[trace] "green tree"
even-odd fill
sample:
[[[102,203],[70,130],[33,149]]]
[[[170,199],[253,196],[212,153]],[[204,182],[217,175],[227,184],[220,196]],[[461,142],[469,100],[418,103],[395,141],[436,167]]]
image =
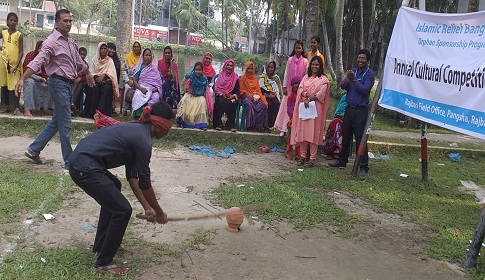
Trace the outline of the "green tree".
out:
[[[204,21],[205,17],[200,11],[198,6],[197,8],[192,0],[182,0],[180,4],[172,9],[172,13],[173,13],[180,24],[180,27],[186,29],[190,31],[196,31],[199,21]],[[204,6],[201,6],[201,9],[204,10]]]

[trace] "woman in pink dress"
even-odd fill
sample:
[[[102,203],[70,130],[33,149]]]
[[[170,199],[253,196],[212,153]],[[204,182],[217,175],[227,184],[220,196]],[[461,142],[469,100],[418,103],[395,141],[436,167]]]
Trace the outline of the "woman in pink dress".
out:
[[[307,71],[308,63],[304,53],[304,46],[302,40],[297,40],[294,45],[294,49],[290,56],[287,62],[284,76],[283,85],[283,98],[281,102],[279,110],[275,122],[274,127],[280,131],[280,136],[284,136],[287,131],[287,126],[290,119],[287,112],[287,103],[288,95],[291,91],[291,82],[294,77],[303,78]]]
[[[296,101],[292,123],[292,130],[290,138],[290,144],[294,147],[299,147],[300,154],[298,162],[300,166],[305,165],[308,167],[313,167],[317,156],[318,145],[322,145],[326,120],[326,116],[329,105],[330,97],[330,84],[328,79],[324,73],[324,68],[322,59],[318,56],[314,56],[311,60],[307,75],[304,76],[300,84]],[[306,164],[307,152],[308,147],[310,147],[310,158]]]

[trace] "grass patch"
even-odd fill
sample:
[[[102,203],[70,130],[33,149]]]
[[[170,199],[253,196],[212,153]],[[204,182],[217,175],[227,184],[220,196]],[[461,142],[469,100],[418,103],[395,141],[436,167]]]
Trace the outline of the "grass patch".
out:
[[[56,211],[59,207],[64,197],[63,189],[59,189],[60,180],[68,180],[69,176],[51,172],[36,172],[32,165],[20,162],[11,162],[1,161],[0,166],[0,195],[0,223],[12,223],[20,220],[22,215],[21,212],[27,213],[36,210],[42,205],[38,215],[43,213]]]
[[[0,279],[7,279],[77,279],[81,280],[88,279],[115,279],[114,277],[104,274],[99,273],[92,267],[96,260],[96,255],[90,252],[84,244],[79,243],[72,248],[67,248],[51,250],[43,248],[37,248],[33,250],[22,250],[7,254],[0,266]],[[127,265],[131,271],[128,275],[120,279],[135,279],[147,268],[164,263],[175,258],[180,258],[187,250],[200,250],[200,245],[210,245],[216,230],[198,229],[180,244],[172,246],[162,243],[151,243],[135,237],[129,231],[125,236],[123,244],[125,248],[126,252],[137,252],[135,253],[123,253],[115,258],[121,258],[127,261]],[[45,262],[40,259],[44,258]]]
[[[425,246],[424,253],[432,258],[460,264],[464,261],[468,240],[472,238],[482,207],[476,203],[473,195],[464,193],[458,189],[461,180],[470,180],[479,185],[485,185],[483,174],[485,155],[463,152],[461,163],[451,163],[444,151],[437,151],[430,154],[433,160],[429,162],[429,183],[421,182],[421,165],[418,160],[420,150],[403,148],[402,150],[395,149],[389,160],[372,160],[370,174],[364,179],[351,177],[351,165],[344,169],[333,169],[325,167],[306,169],[302,172],[293,171],[287,176],[271,178],[262,180],[242,178],[235,179],[234,185],[222,185],[213,192],[215,200],[226,207],[257,203],[269,200],[271,207],[257,212],[259,220],[273,224],[282,221],[288,221],[298,229],[306,229],[324,224],[336,227],[339,233],[345,233],[352,230],[352,223],[359,222],[337,207],[327,198],[326,193],[333,191],[345,192],[355,197],[360,197],[375,207],[377,211],[398,214],[405,220],[412,221],[427,229],[429,243]],[[478,268],[479,272],[474,271],[470,274],[485,275],[484,259],[480,257]],[[401,173],[409,174],[408,178],[399,177]],[[235,186],[242,183],[247,186],[239,188]],[[444,167],[436,164],[445,163]]]
[[[265,137],[260,136],[256,137],[239,133],[218,133],[216,134],[193,129],[172,129],[170,133],[159,140],[153,138],[154,148],[166,150],[174,148],[181,145],[187,147],[194,144],[205,145],[209,145],[216,149],[222,149],[226,146],[235,146],[238,152],[256,151],[259,146],[266,145],[270,147],[277,146],[281,148],[287,147],[285,141],[277,137],[272,136],[268,134],[261,134]],[[46,120],[34,119],[30,120],[3,118],[0,128],[0,137],[20,136],[24,137],[35,138],[42,130],[47,122]],[[72,126],[71,139],[72,144],[78,143],[82,138],[96,130],[95,126],[91,123],[81,123],[73,122]],[[120,117],[115,117],[124,121],[129,121],[126,117]],[[58,136],[56,135],[51,140],[58,142]]]
[[[296,171],[287,177],[272,178],[269,180],[262,181],[255,178],[246,179],[240,178],[237,180],[244,182],[245,187],[238,187],[227,185],[223,185],[212,192],[216,198],[217,202],[227,208],[237,205],[243,206],[260,203],[268,201],[270,204],[269,208],[257,211],[258,218],[264,222],[274,225],[281,221],[287,221],[294,225],[295,229],[307,229],[325,224],[337,228],[337,232],[343,235],[353,234],[351,233],[353,218],[344,211],[336,207],[333,202],[326,198],[326,192],[330,190],[333,182],[338,180],[338,176],[326,176],[326,181],[321,184],[321,170],[316,169],[306,169],[304,173]]]

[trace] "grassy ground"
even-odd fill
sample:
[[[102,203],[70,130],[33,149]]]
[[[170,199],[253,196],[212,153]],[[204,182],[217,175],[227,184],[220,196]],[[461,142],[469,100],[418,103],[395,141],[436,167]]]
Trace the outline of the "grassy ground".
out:
[[[224,206],[252,204],[265,201],[271,196],[270,207],[257,213],[260,220],[273,225],[285,220],[300,230],[316,227],[332,227],[343,237],[349,238],[358,234],[352,226],[360,221],[341,210],[328,198],[327,193],[336,191],[362,198],[379,211],[397,214],[427,229],[429,242],[422,252],[424,256],[459,264],[463,263],[468,240],[472,238],[482,207],[476,203],[473,196],[459,191],[460,180],[472,180],[478,185],[485,185],[483,174],[485,157],[483,153],[461,151],[462,159],[461,163],[451,163],[445,150],[429,150],[429,182],[422,183],[419,160],[419,149],[411,147],[396,147],[389,149],[381,147],[381,153],[391,154],[389,160],[372,160],[370,174],[364,179],[351,177],[349,168],[344,170],[321,167],[307,169],[303,172],[293,171],[290,176],[280,177],[245,179],[246,187],[236,188],[238,178],[234,178],[234,184],[226,184],[213,191],[210,198]],[[3,235],[15,242],[14,234],[22,218],[18,211],[41,208],[52,212],[59,208],[64,195],[63,190],[59,186],[59,174],[37,173],[18,162],[4,161],[0,163],[0,174],[3,180],[0,184],[0,194],[2,203],[0,207],[0,228]],[[90,269],[95,257],[80,244],[68,249],[47,250],[41,247],[19,250],[7,255],[0,267],[0,279],[106,279]],[[262,144],[262,141],[239,134],[214,134],[195,131],[173,130],[169,136],[155,143],[156,148],[170,148],[178,145],[207,144],[218,148],[228,145],[235,146],[240,151],[250,151]],[[160,254],[160,264],[172,257],[180,255],[187,248],[196,249],[198,245],[208,243],[215,233],[201,230],[182,244],[175,246],[150,244],[137,239],[128,233],[126,238],[128,250],[150,250],[150,254]],[[3,119],[0,129],[0,136],[20,135],[32,138],[41,130],[45,122]],[[73,139],[75,143],[85,134],[95,129],[92,124],[73,124]],[[146,268],[146,260],[134,253],[129,265],[134,272],[128,277],[136,277],[137,272]],[[482,279],[485,275],[485,261],[480,257],[477,269],[470,271],[471,279]],[[281,140],[277,138],[273,144],[282,146]],[[408,174],[407,178],[400,177],[401,172]],[[34,180],[37,188],[29,188]],[[41,257],[47,259],[46,263],[39,262]],[[156,251],[154,245],[163,247]]]

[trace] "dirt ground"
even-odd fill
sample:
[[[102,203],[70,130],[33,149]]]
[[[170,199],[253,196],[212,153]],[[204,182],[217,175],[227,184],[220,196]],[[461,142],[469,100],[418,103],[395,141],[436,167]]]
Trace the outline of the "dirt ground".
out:
[[[370,222],[357,225],[359,237],[343,240],[329,230],[319,229],[296,232],[288,225],[283,223],[277,228],[271,228],[256,220],[244,222],[239,233],[226,232],[224,219],[213,218],[204,220],[183,222],[172,222],[165,225],[155,225],[133,218],[129,226],[136,238],[142,238],[152,242],[180,243],[198,228],[217,229],[212,245],[204,246],[204,251],[190,251],[180,259],[162,265],[149,268],[137,279],[350,279],[376,280],[403,279],[466,279],[464,273],[454,265],[430,259],[425,259],[418,253],[426,241],[426,234],[419,226],[403,221],[399,216],[375,212],[370,206],[359,200],[340,193],[328,193],[341,208]],[[170,215],[201,214],[223,209],[206,200],[204,194],[224,182],[231,176],[285,174],[287,167],[294,168],[293,163],[286,160],[282,154],[237,153],[228,159],[210,159],[202,155],[192,155],[185,147],[171,151],[154,151],[151,164],[153,185],[163,209]],[[85,244],[92,244],[95,232],[85,230],[91,225],[96,225],[99,207],[90,197],[74,189],[60,211],[52,213],[56,218],[52,221],[39,220],[32,223],[24,222],[23,233],[34,238],[46,246],[54,248],[71,246],[79,241]],[[0,153],[3,159],[27,161],[22,154],[32,139],[18,137],[3,138]],[[55,170],[63,175],[59,143],[51,142],[42,153],[40,157],[48,163],[32,168]],[[136,213],[142,213],[141,208],[132,194],[128,196]],[[13,247],[3,239],[0,245],[1,255]],[[116,169],[114,173],[123,177],[124,169]],[[72,188],[61,181],[61,188]],[[131,192],[124,190],[127,195]]]

